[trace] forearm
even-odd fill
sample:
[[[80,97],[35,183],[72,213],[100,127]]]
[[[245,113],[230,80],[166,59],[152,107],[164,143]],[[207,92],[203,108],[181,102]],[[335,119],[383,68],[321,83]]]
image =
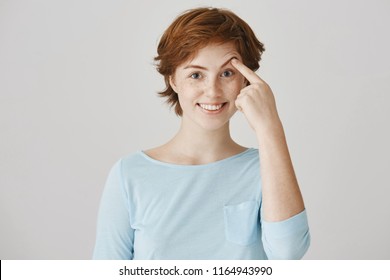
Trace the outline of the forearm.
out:
[[[285,220],[304,210],[304,205],[289,153],[283,127],[280,121],[276,121],[272,126],[257,133],[257,138],[259,143],[260,163],[260,169],[262,180],[262,205],[263,217],[266,221],[273,222]]]
[[[247,87],[242,88],[235,102],[236,107],[245,114],[249,124],[256,133],[259,144],[260,165],[262,180],[262,190],[263,196],[262,201],[262,215],[266,221],[281,221],[287,219],[300,212],[304,209],[303,201],[294,172],[287,145],[282,125],[278,116],[274,96],[269,85],[238,59],[232,59],[232,64],[250,83]]]

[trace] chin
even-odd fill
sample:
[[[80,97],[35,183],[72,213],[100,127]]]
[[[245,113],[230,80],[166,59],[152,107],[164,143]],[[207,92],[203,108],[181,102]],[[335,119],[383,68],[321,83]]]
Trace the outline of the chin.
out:
[[[228,120],[222,121],[221,120],[217,121],[218,120],[212,121],[207,121],[197,122],[198,126],[205,130],[206,131],[211,132],[220,130],[226,128],[228,125],[229,127],[229,118]]]

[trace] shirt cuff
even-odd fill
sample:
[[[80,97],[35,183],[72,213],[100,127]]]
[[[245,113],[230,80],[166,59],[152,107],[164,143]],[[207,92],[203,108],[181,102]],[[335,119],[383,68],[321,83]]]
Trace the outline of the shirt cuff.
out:
[[[308,229],[308,221],[307,216],[305,208],[303,211],[285,220],[276,222],[269,222],[262,220],[262,224],[263,232],[270,236],[274,238],[283,238],[290,235],[300,231]]]

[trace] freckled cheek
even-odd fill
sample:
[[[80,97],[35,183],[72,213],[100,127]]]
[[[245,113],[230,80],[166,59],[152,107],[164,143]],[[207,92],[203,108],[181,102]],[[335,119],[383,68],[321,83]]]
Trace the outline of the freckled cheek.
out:
[[[189,93],[194,93],[198,92],[202,90],[200,85],[199,84],[194,82],[190,81],[188,82],[181,83],[179,87],[178,88],[181,93],[186,93],[191,94]]]
[[[188,89],[187,91],[189,95],[191,95],[192,98],[196,98],[201,95],[203,94],[203,87],[201,85],[197,84],[192,84],[186,88]]]
[[[202,88],[194,83],[184,83],[177,89],[179,90],[178,94],[179,98],[179,101],[182,107],[193,106],[190,104],[193,104],[194,100],[198,99],[202,94]]]
[[[228,96],[226,97],[236,98],[242,88],[241,82],[240,84],[239,81],[232,81],[232,82],[225,84],[224,93]]]

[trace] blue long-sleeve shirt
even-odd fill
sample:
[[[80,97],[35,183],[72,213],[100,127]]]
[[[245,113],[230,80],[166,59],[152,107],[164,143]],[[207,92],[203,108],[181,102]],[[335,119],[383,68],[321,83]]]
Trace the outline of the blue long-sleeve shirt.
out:
[[[300,259],[308,249],[310,242],[309,228],[305,210],[289,219],[278,222],[267,222],[262,219],[261,210],[261,182],[258,150],[251,148],[237,155],[212,163],[201,165],[179,165],[162,162],[151,158],[141,151],[121,159],[113,167],[108,177],[101,201],[98,217],[97,235],[93,258],[98,259]]]

